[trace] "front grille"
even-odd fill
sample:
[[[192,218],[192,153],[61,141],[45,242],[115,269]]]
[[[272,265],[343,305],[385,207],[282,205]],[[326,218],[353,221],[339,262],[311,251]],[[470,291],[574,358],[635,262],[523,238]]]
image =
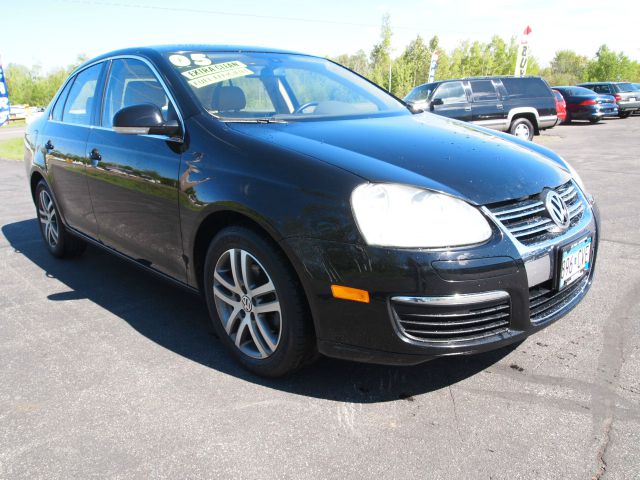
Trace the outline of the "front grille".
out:
[[[508,297],[502,299],[487,301],[466,305],[450,305],[410,304],[392,300],[391,304],[398,326],[403,333],[412,339],[429,342],[464,342],[476,340],[508,331],[510,316],[510,302]]]
[[[529,289],[530,315],[530,321],[534,324],[538,324],[543,322],[560,311],[582,293],[589,277],[585,276],[584,278],[558,292],[552,289],[551,281],[549,281]]]
[[[490,211],[515,238],[525,245],[533,245],[559,236],[563,233],[551,231],[556,226],[548,214],[540,195],[536,195],[521,200],[504,203],[489,207]],[[576,186],[570,181],[554,189],[564,200],[569,210],[570,222],[569,229],[576,224],[581,218],[585,208]]]

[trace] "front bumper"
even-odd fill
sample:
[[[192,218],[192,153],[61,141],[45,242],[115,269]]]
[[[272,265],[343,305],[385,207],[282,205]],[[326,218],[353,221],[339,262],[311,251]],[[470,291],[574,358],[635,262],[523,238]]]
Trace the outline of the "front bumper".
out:
[[[286,250],[296,253],[293,260],[307,294],[314,321],[319,350],[328,356],[371,363],[392,364],[417,364],[440,356],[470,354],[496,349],[519,341],[540,330],[562,317],[580,302],[592,283],[599,236],[597,207],[587,208],[579,224],[551,243],[535,247],[524,247],[496,225],[494,237],[486,244],[471,248],[439,251],[395,249],[345,244],[306,238],[291,238],[284,240]],[[503,292],[508,302],[508,327],[484,337],[450,341],[426,341],[414,337],[403,328],[398,315],[404,314],[398,306],[398,297],[419,299],[423,298],[482,295],[488,292]],[[552,285],[558,248],[579,239],[588,234],[593,236],[593,263],[589,276],[568,289],[564,298],[553,297]],[[330,288],[331,283],[369,291],[371,303],[361,303],[333,298]],[[544,300],[556,298],[555,306],[536,316],[529,299],[546,290],[547,297],[538,297]],[[494,307],[481,301],[477,307]],[[540,270],[540,264],[548,265]]]

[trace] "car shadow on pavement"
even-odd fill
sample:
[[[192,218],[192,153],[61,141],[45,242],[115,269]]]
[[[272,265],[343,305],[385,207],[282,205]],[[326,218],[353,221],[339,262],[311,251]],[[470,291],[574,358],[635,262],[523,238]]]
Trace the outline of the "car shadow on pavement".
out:
[[[41,269],[44,275],[57,279],[69,288],[67,292],[48,294],[48,302],[70,301],[70,312],[76,311],[73,300],[87,299],[129,323],[136,331],[158,344],[186,358],[229,375],[267,387],[305,396],[357,403],[387,402],[400,399],[412,401],[414,396],[450,386],[487,368],[509,354],[515,346],[473,356],[441,358],[413,367],[397,367],[361,364],[325,358],[287,378],[274,380],[264,379],[247,372],[234,362],[213,333],[203,301],[200,297],[160,279],[98,248],[90,247],[82,258],[71,260],[61,260],[51,257],[42,242],[36,219],[3,225],[2,232],[17,253],[23,255]]]

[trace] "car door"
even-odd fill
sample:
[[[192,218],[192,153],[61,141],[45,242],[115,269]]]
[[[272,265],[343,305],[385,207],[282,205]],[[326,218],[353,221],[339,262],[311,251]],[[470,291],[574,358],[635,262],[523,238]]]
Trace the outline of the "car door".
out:
[[[503,101],[493,80],[487,79],[470,80],[470,85],[472,93],[472,122],[485,127],[500,130],[506,130],[507,113],[504,107]]]
[[[178,205],[178,180],[181,155],[181,143],[164,136],[123,134],[112,130],[113,117],[121,108],[146,103],[155,104],[162,110],[165,120],[177,118],[177,111],[164,86],[150,64],[138,58],[119,58],[111,61],[110,69],[106,80],[99,127],[93,129],[87,143],[87,150],[92,163],[87,167],[91,197],[100,231],[100,240],[106,245],[148,266],[182,280],[186,278],[185,264],[183,260]]]
[[[430,103],[430,109],[433,113],[455,119],[466,121],[471,121],[471,106],[462,81],[453,81],[440,84],[433,93]]]
[[[86,152],[87,140],[96,115],[94,100],[100,85],[104,64],[100,63],[82,70],[69,80],[58,98],[43,132],[41,145],[45,153],[49,184],[67,225],[94,238],[98,236],[96,219],[92,207],[86,174],[87,162]]]

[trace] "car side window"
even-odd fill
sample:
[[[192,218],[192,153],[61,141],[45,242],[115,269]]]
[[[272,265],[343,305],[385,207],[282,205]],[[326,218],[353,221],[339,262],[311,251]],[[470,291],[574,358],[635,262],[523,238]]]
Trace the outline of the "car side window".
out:
[[[101,126],[111,128],[113,124],[113,118],[116,113],[123,108],[140,104],[152,104],[157,106],[161,111],[165,121],[177,119],[175,109],[169,100],[163,87],[149,66],[141,60],[133,59],[116,59],[112,61],[104,99]]]
[[[596,85],[593,90],[597,93],[608,94],[612,93],[611,92],[610,89],[608,85]]]
[[[474,101],[492,101],[498,99],[498,95],[492,81],[490,80],[476,80],[470,82],[471,87],[473,94]]]
[[[462,82],[449,82],[440,85],[435,92],[432,100],[442,99],[443,104],[467,103],[467,97]]]
[[[58,97],[56,102],[52,110],[51,115],[51,119],[55,121],[62,121],[63,111],[64,106],[70,90],[75,80],[75,77],[68,81],[63,90]]]
[[[91,125],[95,94],[98,81],[103,65],[101,63],[90,67],[80,72],[76,77],[71,87],[63,109],[62,118],[62,122],[70,124],[81,125]]]

